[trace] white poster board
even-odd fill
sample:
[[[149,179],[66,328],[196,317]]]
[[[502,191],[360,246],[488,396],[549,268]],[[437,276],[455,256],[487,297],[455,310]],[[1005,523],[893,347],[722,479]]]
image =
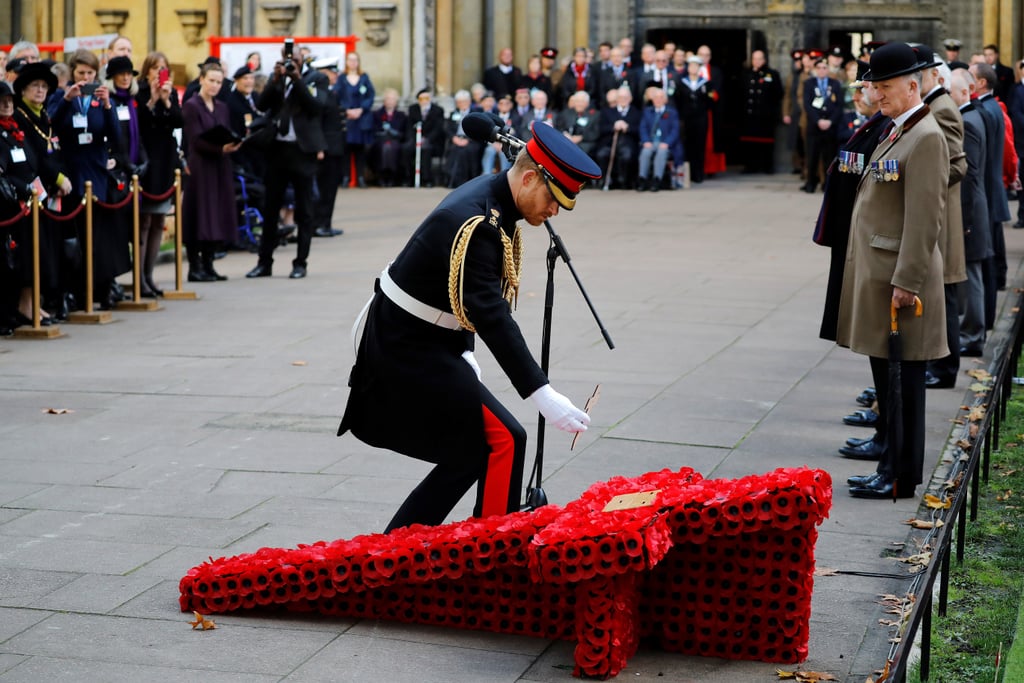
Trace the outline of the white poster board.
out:
[[[274,64],[282,59],[283,38],[280,42],[269,43],[265,42],[225,42],[220,45],[220,58],[226,74],[229,78],[239,68],[245,64],[248,56],[254,52],[259,53],[261,60],[261,66],[258,72],[269,76],[273,71]],[[346,44],[342,42],[317,42],[308,44],[315,59],[330,57],[336,57],[340,58],[339,67],[344,70],[344,57],[346,53]],[[294,48],[296,55],[302,46],[302,42],[296,42]]]
[[[75,36],[65,38],[63,42],[63,51],[67,55],[79,49],[83,49],[93,51],[105,50],[112,41],[118,36],[115,33],[90,36]]]

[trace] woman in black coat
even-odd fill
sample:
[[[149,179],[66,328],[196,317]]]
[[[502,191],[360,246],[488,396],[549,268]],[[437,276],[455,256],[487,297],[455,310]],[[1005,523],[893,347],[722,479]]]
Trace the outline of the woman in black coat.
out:
[[[391,88],[384,90],[382,105],[379,109],[373,112],[375,139],[370,150],[370,164],[382,187],[392,187],[400,178],[400,153],[406,138],[408,123],[407,114],[398,109],[398,92]]]
[[[95,85],[100,63],[94,53],[87,50],[78,50],[70,56],[71,79],[65,91],[57,90],[56,97],[50,100],[49,111],[56,131],[62,143],[62,151],[73,186],[72,205],[85,195],[85,183],[91,181],[93,196],[105,202],[109,196],[108,145],[116,145],[121,132],[112,107],[109,88]],[[93,259],[94,295],[104,307],[109,307],[111,287],[115,277],[131,268],[129,245],[118,230],[112,229],[118,224],[105,219],[107,215],[94,206],[94,215],[105,217],[94,222],[93,236]],[[85,216],[81,213],[76,221],[80,244],[85,245]],[[74,290],[77,294],[84,294],[84,273],[79,272]]]
[[[31,289],[25,282],[26,270],[31,283],[31,271],[25,267],[26,255],[31,248],[31,243],[23,240],[23,236],[31,232],[28,216],[12,224],[0,227],[0,330],[3,336],[8,336],[14,327],[31,323]],[[25,201],[30,195],[29,186],[37,175],[35,169],[36,161],[33,149],[24,145],[25,135],[13,117],[14,109],[14,94],[7,81],[0,81],[0,176],[17,195],[10,197],[0,194],[0,223],[7,223],[22,211],[23,207],[19,202]]]
[[[63,173],[63,161],[55,131],[45,108],[48,96],[56,90],[56,78],[45,64],[33,63],[22,67],[14,84],[14,119],[24,136],[23,145],[30,160],[34,157],[33,167],[48,198],[53,198],[48,204],[54,211],[56,200],[72,192],[71,180]],[[39,270],[40,286],[45,305],[54,311],[62,307],[64,300],[60,275],[62,236],[61,227],[41,214],[39,238],[40,265]],[[23,316],[31,309],[32,262],[30,257],[22,257],[20,261],[20,270],[26,289],[22,290],[19,302],[19,310]],[[31,234],[29,225],[24,221],[20,244],[26,245],[26,254],[31,248]],[[50,314],[43,311],[40,316],[48,322]]]
[[[173,131],[184,124],[177,93],[172,86],[166,56],[161,52],[150,52],[143,62],[138,80],[138,91],[136,97],[140,137],[149,162],[145,173],[141,179],[141,185],[149,194],[162,195],[174,185],[175,170],[181,168],[181,158]],[[173,196],[165,200],[157,201],[142,199],[140,207],[140,251],[143,256],[142,275],[144,288],[152,295],[162,296],[163,292],[155,283],[153,273],[162,240],[166,218],[173,200]]]

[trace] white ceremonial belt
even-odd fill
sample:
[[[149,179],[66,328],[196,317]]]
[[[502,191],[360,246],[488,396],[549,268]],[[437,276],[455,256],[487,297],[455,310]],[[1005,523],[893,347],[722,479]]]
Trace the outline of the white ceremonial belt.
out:
[[[461,325],[454,315],[423,303],[405,292],[393,280],[389,274],[390,263],[382,272],[380,278],[380,287],[382,292],[395,304],[410,314],[424,321],[434,325],[455,331],[462,329]]]

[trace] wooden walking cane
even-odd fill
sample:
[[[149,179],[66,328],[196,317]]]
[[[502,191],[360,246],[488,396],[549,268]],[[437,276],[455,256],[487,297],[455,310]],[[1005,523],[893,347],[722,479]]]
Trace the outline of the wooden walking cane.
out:
[[[603,191],[608,191],[610,186],[612,171],[614,166],[615,156],[617,145],[617,141],[620,131],[615,129],[611,146],[609,162],[607,170],[605,174],[605,179],[603,187]]]

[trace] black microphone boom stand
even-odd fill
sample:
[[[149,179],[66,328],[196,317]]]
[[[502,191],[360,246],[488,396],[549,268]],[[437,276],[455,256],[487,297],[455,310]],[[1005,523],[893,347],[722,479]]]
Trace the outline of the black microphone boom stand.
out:
[[[549,365],[554,297],[554,273],[556,261],[560,258],[567,266],[591,312],[609,349],[614,349],[614,344],[607,330],[604,326],[573,265],[564,243],[549,221],[545,220],[544,225],[549,235],[550,241],[547,253],[547,274],[542,331],[541,359],[540,364],[543,371],[547,376]],[[537,445],[534,467],[526,491],[526,502],[522,510],[533,510],[548,504],[546,494],[541,486],[545,429],[545,419],[542,414],[538,416]]]

